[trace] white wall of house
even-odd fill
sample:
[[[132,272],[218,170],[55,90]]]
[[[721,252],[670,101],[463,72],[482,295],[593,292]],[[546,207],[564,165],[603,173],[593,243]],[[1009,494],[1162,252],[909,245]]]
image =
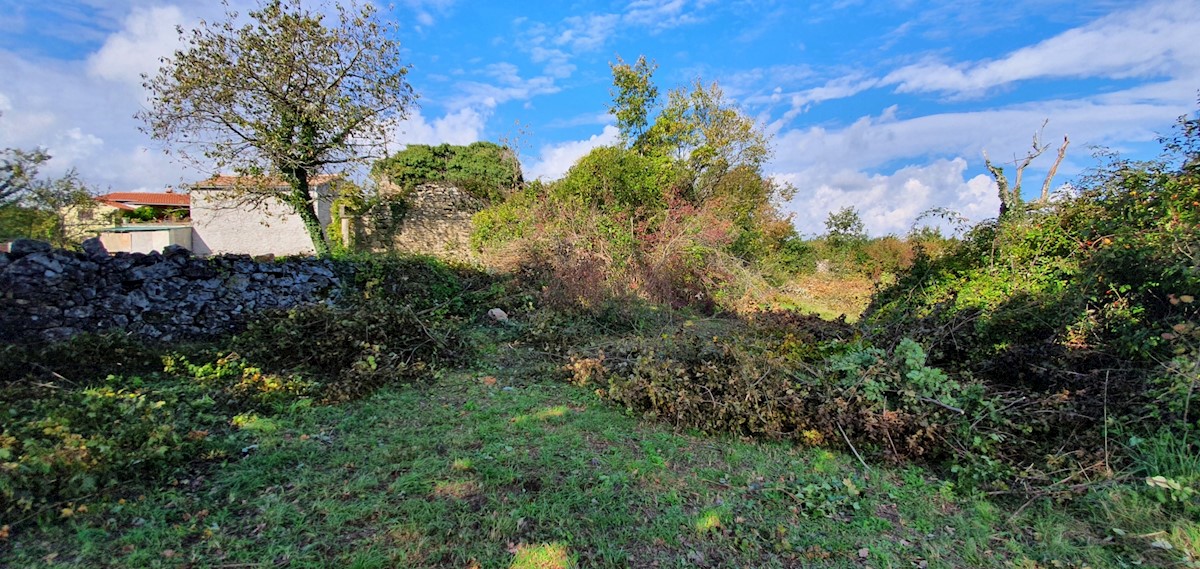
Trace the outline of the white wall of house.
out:
[[[228,253],[259,255],[311,255],[315,253],[312,241],[300,217],[280,202],[274,201],[259,206],[239,205],[223,190],[194,187],[191,192],[192,250],[195,254],[203,256]],[[328,199],[318,201],[316,211],[323,227],[331,222],[331,205]]]
[[[99,237],[108,252],[148,253],[156,251],[160,252],[169,245],[178,245],[192,250],[192,228],[187,226],[167,226],[155,228],[153,225],[138,226],[134,231],[126,231],[119,228],[108,231],[99,231]]]

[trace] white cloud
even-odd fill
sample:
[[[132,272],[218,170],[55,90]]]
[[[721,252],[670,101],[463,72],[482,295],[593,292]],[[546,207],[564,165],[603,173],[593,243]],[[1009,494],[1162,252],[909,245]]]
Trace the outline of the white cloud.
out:
[[[796,197],[783,207],[786,212],[794,213],[794,221],[801,234],[817,235],[824,232],[824,222],[829,213],[851,206],[858,211],[869,233],[873,235],[895,234],[902,235],[908,232],[919,215],[932,207],[948,207],[976,221],[995,216],[999,204],[993,181],[982,174],[966,179],[967,161],[961,157],[948,160],[937,160],[928,164],[906,166],[888,174],[873,174],[851,169],[836,169],[817,166],[798,172],[776,175],[777,179],[789,182],[798,188]]]
[[[174,6],[136,9],[125,19],[123,28],[107,38],[101,48],[87,59],[88,73],[100,78],[123,83],[135,89],[140,89],[142,82],[141,74],[153,74],[160,66],[160,58],[171,55],[178,46],[178,36],[175,27],[184,23],[186,19],[180,9]]]
[[[619,138],[619,130],[614,126],[607,124],[600,133],[592,136],[585,140],[566,142],[543,146],[540,150],[536,160],[523,166],[527,178],[532,179],[553,180],[561,177],[575,162],[595,148],[602,146],[614,144]]]
[[[644,26],[659,30],[667,29],[700,22],[704,20],[700,13],[704,7],[712,2],[704,0],[690,2],[686,0],[635,0],[629,3],[623,15],[623,21],[628,24]]]
[[[403,0],[402,4],[409,8],[413,13],[418,25],[418,30],[432,26],[436,23],[437,17],[447,14],[455,2],[455,0]]]
[[[387,151],[392,153],[409,144],[468,144],[479,140],[489,115],[473,108],[464,108],[430,121],[428,121],[418,109],[393,128]]]
[[[456,86],[460,94],[447,100],[447,104],[450,108],[479,107],[493,108],[511,100],[525,101],[539,95],[556,93],[561,89],[556,85],[553,77],[539,76],[528,79],[521,78],[517,67],[509,63],[495,63],[485,67],[482,73],[495,79],[497,84],[486,83],[474,81],[462,82]]]
[[[620,16],[613,14],[602,14],[598,15],[578,16],[567,17],[562,24],[567,28],[554,39],[554,44],[569,46],[572,51],[577,52],[594,51],[602,47],[614,33],[620,21]]]
[[[54,157],[58,160],[70,163],[81,163],[89,159],[104,146],[104,141],[96,135],[83,132],[79,127],[74,127],[58,134],[53,142],[49,145]]]
[[[905,233],[920,212],[935,206],[952,208],[976,221],[995,215],[997,205],[993,181],[983,173],[981,154],[985,149],[998,164],[1026,153],[1034,133],[1049,118],[1042,140],[1056,148],[1061,136],[1068,134],[1073,142],[1055,181],[1061,184],[1091,165],[1090,146],[1112,146],[1127,151],[1130,144],[1153,142],[1158,135],[1154,126],[1169,124],[1174,117],[1189,112],[1190,100],[1148,101],[1140,87],[1127,92],[1116,92],[1091,100],[1055,100],[970,112],[948,113],[902,118],[903,110],[893,106],[873,116],[865,116],[845,127],[813,127],[784,130],[775,137],[776,155],[770,167],[782,179],[792,182],[799,189],[797,200],[789,207],[796,212],[796,225],[802,232],[822,233],[824,216],[846,205],[858,207],[873,234]],[[1036,191],[1054,156],[1050,150],[1026,172],[1027,191]],[[968,167],[980,174],[968,175]]]
[[[1200,12],[1193,1],[1178,0],[1137,6],[1110,14],[1081,27],[1072,29],[1034,45],[1016,50],[997,60],[971,63],[948,64],[932,59],[895,70],[882,79],[885,84],[895,84],[898,92],[941,92],[964,96],[977,96],[992,88],[1023,80],[1050,78],[1106,77],[1115,79],[1177,75],[1182,70],[1190,70],[1192,78],[1200,65],[1200,42],[1195,41],[1200,25]]]
[[[1154,140],[1157,134],[1152,128],[1188,111],[1188,104],[1115,103],[1107,104],[1085,100],[1044,102],[971,112],[946,113],[905,118],[896,118],[903,109],[890,108],[875,116],[866,116],[843,128],[811,127],[785,130],[776,135],[774,169],[783,172],[800,171],[823,163],[858,170],[871,170],[899,160],[912,160],[928,157],[966,156],[977,161],[984,149],[996,157],[1025,152],[1034,133],[1049,118],[1044,137],[1051,142],[1066,133],[1073,141],[1071,157],[1091,146],[1106,146],[1130,142]]]

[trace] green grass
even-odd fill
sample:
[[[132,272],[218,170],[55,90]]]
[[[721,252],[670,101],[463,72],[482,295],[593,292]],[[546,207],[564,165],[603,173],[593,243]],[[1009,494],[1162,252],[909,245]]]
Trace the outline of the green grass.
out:
[[[68,511],[18,523],[0,545],[0,567],[496,567],[509,568],[620,567],[1120,567],[1128,559],[1179,559],[1149,548],[1145,521],[1162,510],[1135,494],[1128,496],[1148,513],[1122,523],[1128,536],[1115,544],[1069,508],[1046,501],[1007,505],[956,496],[951,487],[918,466],[862,468],[853,457],[829,450],[680,433],[606,405],[589,391],[559,382],[536,366],[523,366],[506,346],[472,369],[449,372],[431,384],[385,390],[356,403],[310,408],[271,418],[271,428],[250,432],[252,443],[225,465],[198,466],[158,486],[132,486],[113,496],[63,505]],[[1176,543],[1197,537],[1196,526],[1161,517],[1163,531],[1176,532]],[[1098,497],[1085,510],[1099,517],[1106,507]],[[1131,510],[1108,503],[1114,521]]]

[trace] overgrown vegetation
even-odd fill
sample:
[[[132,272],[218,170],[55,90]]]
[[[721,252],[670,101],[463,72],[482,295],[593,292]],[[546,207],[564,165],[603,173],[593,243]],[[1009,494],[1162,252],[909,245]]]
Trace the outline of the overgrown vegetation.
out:
[[[240,431],[270,429],[275,417],[314,405],[360,398],[384,386],[425,381],[449,365],[468,361],[471,352],[461,330],[497,293],[488,276],[427,258],[342,260],[348,282],[340,305],[314,305],[262,314],[239,335],[217,344],[187,347],[149,346],[120,334],[77,337],[59,345],[5,345],[0,363],[0,399],[5,402],[8,420],[0,434],[0,514],[5,518],[44,515],[66,503],[114,491],[132,480],[161,478],[192,464],[228,460],[231,450],[244,442]]]
[[[519,163],[514,152],[509,148],[488,142],[476,142],[465,146],[445,144],[435,146],[418,144],[409,145],[403,150],[375,163],[372,168],[372,176],[386,180],[406,192],[410,192],[418,185],[426,183],[446,182],[459,187],[486,203],[500,199],[513,188],[519,186],[523,180]]]
[[[90,210],[94,205],[89,190],[73,169],[55,179],[38,174],[41,167],[51,156],[41,149],[31,151],[13,148],[0,149],[0,239],[19,238],[29,238],[43,240],[64,248],[74,244],[67,222],[68,207],[78,211]]]
[[[67,524],[127,540],[124,562],[169,561],[182,551],[197,565],[338,559],[362,565],[654,565],[774,566],[864,564],[934,566],[1195,566],[1200,558],[1200,454],[1195,389],[1200,373],[1200,118],[1183,118],[1163,160],[1139,164],[1114,157],[1062,195],[1027,203],[1012,196],[1002,215],[950,240],[931,228],[898,237],[868,238],[854,208],[831,212],[824,235],[805,242],[776,207],[789,190],[763,175],[768,143],[753,121],[724,100],[720,87],[699,82],[658,104],[652,63],[614,64],[614,105],[623,143],[589,152],[561,180],[506,189],[520,171],[488,169],[506,159],[500,146],[412,147],[377,167],[403,188],[426,180],[473,180],[491,205],[476,216],[473,242],[499,274],[420,258],[356,256],[338,260],[347,288],[336,302],[261,315],[238,336],[210,345],[161,349],[117,336],[77,338],[64,345],[3,348],[0,371],[8,422],[0,435],[0,513],[24,530],[53,537],[18,550],[3,524],[0,551],[22,562],[59,554],[56,540],[87,542],[71,561],[81,566],[116,551],[87,537],[65,538]],[[819,318],[796,311],[797,285],[817,276],[874,282],[879,286],[862,321]],[[170,481],[190,487],[126,513],[128,483],[159,489]],[[119,528],[133,517],[154,520],[146,535]],[[156,557],[138,549],[159,541],[174,544]],[[486,320],[486,310],[499,305],[509,318]],[[268,560],[264,544],[287,540]]]
[[[623,144],[597,148],[578,161],[562,179],[548,184],[531,184],[477,215],[473,244],[504,267],[542,270],[541,280],[555,288],[547,296],[557,308],[575,304],[593,305],[604,298],[628,295],[676,306],[697,305],[710,312],[747,307],[766,300],[771,280],[798,268],[804,260],[804,247],[788,219],[777,210],[778,202],[792,191],[765,176],[762,169],[770,150],[765,136],[757,124],[728,101],[718,85],[700,83],[670,93],[667,102],[660,107],[652,80],[653,66],[642,59],[635,65],[614,63],[614,112],[619,118]]]

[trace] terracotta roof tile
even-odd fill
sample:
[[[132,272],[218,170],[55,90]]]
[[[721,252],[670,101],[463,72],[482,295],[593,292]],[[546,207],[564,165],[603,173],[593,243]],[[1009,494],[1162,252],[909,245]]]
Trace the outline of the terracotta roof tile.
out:
[[[167,206],[186,207],[190,205],[190,199],[188,193],[156,192],[114,192],[96,197],[97,201],[109,203],[120,203],[133,206]]]

